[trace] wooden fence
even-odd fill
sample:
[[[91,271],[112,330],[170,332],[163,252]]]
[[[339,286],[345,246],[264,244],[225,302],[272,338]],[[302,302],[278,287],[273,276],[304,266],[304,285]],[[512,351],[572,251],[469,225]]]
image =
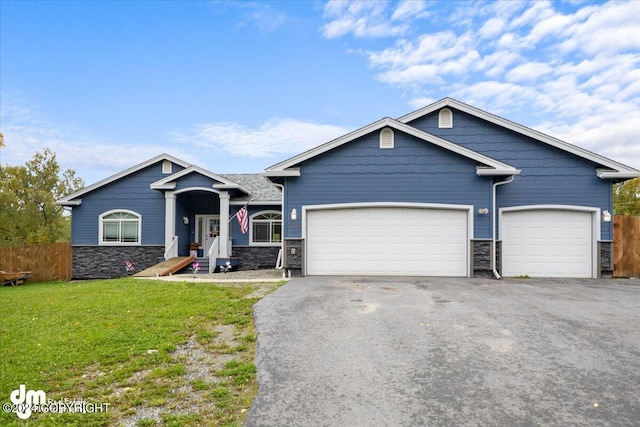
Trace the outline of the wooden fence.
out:
[[[640,277],[640,216],[614,216],[614,260],[614,277]]]
[[[0,270],[12,272],[17,271],[30,271],[34,275],[28,280],[33,281],[71,280],[71,246],[69,242],[63,242],[45,245],[37,245],[21,247],[0,247]]]

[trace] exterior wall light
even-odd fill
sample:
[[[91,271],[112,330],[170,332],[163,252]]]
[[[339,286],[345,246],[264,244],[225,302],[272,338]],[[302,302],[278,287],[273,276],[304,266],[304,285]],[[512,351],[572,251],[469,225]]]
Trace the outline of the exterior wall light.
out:
[[[291,210],[291,214],[290,216],[291,220],[296,220],[297,218],[297,212],[296,208],[294,208]]]
[[[604,222],[611,222],[612,217],[611,213],[607,210],[604,210],[602,214],[602,218]]]
[[[485,215],[489,213],[489,209],[487,208],[479,208],[477,212],[478,212],[479,215]]]
[[[182,219],[184,224],[187,225],[189,224],[189,218],[187,216],[183,216],[183,218]]]

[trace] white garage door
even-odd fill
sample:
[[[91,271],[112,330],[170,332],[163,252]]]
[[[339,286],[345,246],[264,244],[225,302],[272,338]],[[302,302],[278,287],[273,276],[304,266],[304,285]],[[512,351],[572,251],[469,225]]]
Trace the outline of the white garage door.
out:
[[[509,277],[527,275],[531,277],[592,277],[593,255],[593,234],[592,213],[561,210],[531,210],[527,211],[504,212],[502,216],[501,234],[502,244],[502,274]]]
[[[306,274],[311,275],[338,275],[342,274],[365,275],[398,275],[467,276],[468,250],[467,210],[384,207],[307,210],[306,259]]]

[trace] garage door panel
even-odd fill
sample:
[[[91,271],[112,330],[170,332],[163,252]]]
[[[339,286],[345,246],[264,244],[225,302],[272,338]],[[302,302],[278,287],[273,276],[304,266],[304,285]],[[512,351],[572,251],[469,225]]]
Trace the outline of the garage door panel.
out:
[[[559,210],[532,210],[524,211],[504,212],[502,218],[502,269],[505,276],[527,275],[533,277],[591,277],[593,262],[593,221],[591,212]]]
[[[389,207],[313,210],[307,212],[307,274],[427,275],[466,276],[468,260],[467,211]]]

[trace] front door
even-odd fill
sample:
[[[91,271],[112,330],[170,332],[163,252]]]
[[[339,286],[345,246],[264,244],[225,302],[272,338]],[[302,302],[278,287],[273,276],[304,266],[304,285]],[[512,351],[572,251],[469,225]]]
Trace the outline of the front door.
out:
[[[206,254],[214,239],[219,234],[220,226],[220,220],[219,215],[196,215],[196,241],[199,245],[199,248],[204,250],[205,255]]]

